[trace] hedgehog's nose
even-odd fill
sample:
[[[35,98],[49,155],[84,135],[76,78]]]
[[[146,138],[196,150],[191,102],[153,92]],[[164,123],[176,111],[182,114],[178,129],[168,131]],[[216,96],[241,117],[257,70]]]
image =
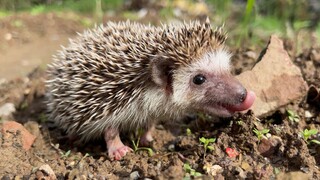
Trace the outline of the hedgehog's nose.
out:
[[[247,94],[247,90],[245,88],[241,88],[241,89],[238,96],[239,99],[239,100],[240,103],[244,102],[245,98],[246,100]]]

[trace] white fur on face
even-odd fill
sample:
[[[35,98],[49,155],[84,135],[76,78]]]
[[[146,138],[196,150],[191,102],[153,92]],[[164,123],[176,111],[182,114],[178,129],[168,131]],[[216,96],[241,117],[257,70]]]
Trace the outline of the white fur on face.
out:
[[[230,62],[231,54],[227,51],[222,48],[215,51],[206,53],[199,61],[196,61],[188,66],[180,69],[174,72],[173,91],[173,101],[179,104],[188,106],[188,102],[191,100],[199,100],[203,98],[204,94],[197,93],[190,95],[190,84],[191,80],[195,75],[200,74],[221,74],[226,72],[229,73],[230,67]]]
[[[213,73],[218,73],[229,72],[230,66],[230,62],[231,54],[224,49],[222,48],[212,52],[206,53],[200,60],[194,63],[189,66],[191,72],[201,71]]]

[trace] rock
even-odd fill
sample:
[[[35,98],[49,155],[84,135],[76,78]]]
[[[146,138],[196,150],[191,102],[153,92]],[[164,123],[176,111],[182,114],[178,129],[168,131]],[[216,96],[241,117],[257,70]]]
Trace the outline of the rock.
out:
[[[246,51],[244,55],[248,58],[252,59],[256,59],[257,58],[257,54],[253,51],[247,51],[247,53]]]
[[[132,171],[134,172],[130,173],[130,180],[136,180],[140,178],[139,172],[137,171]]]
[[[267,138],[262,138],[259,145],[258,146],[258,150],[262,156],[267,157],[271,156],[273,154],[277,151],[278,151],[280,146],[282,142],[281,138],[277,136],[271,136],[270,138],[266,139]]]
[[[172,152],[176,151],[175,150],[175,145],[174,144],[170,144],[168,147],[168,150]]]
[[[309,118],[313,117],[313,115],[310,111],[306,110],[305,113],[305,117],[308,118]]]
[[[4,118],[8,118],[8,117],[12,116],[12,114],[16,111],[15,107],[13,103],[6,103],[0,107],[0,117],[4,119]]]
[[[217,175],[222,173],[223,172],[223,168],[221,166],[214,164],[216,165],[208,164],[210,163],[206,163],[203,168],[205,170],[206,174],[207,174],[213,177],[217,176]]]
[[[18,134],[18,131],[20,131],[21,137],[22,148],[27,151],[28,150],[30,149],[36,138],[36,136],[32,135],[29,131],[25,129],[23,125],[14,121],[7,121],[2,124],[2,132],[5,139],[7,138],[8,139],[11,135],[12,137],[12,133]]]
[[[254,111],[255,115],[259,117],[271,114],[273,112],[280,107],[305,96],[307,91],[307,84],[304,80],[301,73],[300,69],[292,63],[288,54],[285,50],[283,46],[283,41],[276,36],[272,35],[269,43],[265,51],[265,54],[262,54],[261,61],[257,63],[251,71],[247,71],[237,76],[240,82],[247,88],[255,92],[257,97],[254,104],[251,109]]]
[[[49,178],[50,179],[55,180],[53,179],[57,179],[55,174],[51,167],[47,164],[45,164],[41,166],[40,165],[39,170],[44,173],[44,175],[48,176]]]
[[[248,162],[244,161],[242,162],[241,163],[241,168],[246,171],[252,172],[252,168],[249,164]]]

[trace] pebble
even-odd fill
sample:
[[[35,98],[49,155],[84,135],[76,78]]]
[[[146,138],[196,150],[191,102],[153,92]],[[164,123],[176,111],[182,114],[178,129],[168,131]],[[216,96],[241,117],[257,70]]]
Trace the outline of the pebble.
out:
[[[130,175],[130,180],[136,180],[140,178],[139,172],[137,171],[133,171]]]
[[[55,174],[51,167],[47,164],[45,164],[41,166],[40,165],[39,170],[40,170],[45,173],[51,178],[49,179],[57,179]]]
[[[243,170],[252,172],[252,168],[249,164],[248,162],[244,161],[242,162],[241,163],[241,167]]]
[[[13,103],[6,103],[0,107],[0,117],[4,119],[4,118],[8,118],[9,117],[16,111],[15,107]]]
[[[267,157],[271,156],[273,154],[277,151],[278,151],[280,146],[279,146],[282,142],[281,138],[277,136],[273,136],[267,139],[265,138],[261,139],[260,144],[258,146],[258,150],[262,156]]]
[[[174,144],[170,144],[168,147],[168,150],[172,152],[176,151],[175,150],[175,145]]]
[[[208,163],[206,164],[205,164],[203,168],[207,174],[208,174],[214,177],[214,176],[218,176],[217,175],[222,173],[223,172],[223,168],[222,167],[218,165],[213,165]]]
[[[310,118],[313,117],[313,116],[310,111],[306,110],[305,112],[305,116],[306,118]]]

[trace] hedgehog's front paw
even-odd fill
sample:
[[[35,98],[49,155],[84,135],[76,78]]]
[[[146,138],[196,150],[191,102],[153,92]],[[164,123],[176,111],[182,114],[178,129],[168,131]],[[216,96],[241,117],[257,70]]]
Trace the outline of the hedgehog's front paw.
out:
[[[108,155],[110,159],[119,160],[123,157],[129,152],[133,150],[129,147],[124,145],[123,146],[116,148],[112,148],[108,149]]]
[[[118,129],[111,128],[107,128],[105,131],[104,137],[107,145],[108,151],[108,155],[111,160],[119,160],[129,152],[133,150],[127,146],[125,146],[122,142],[120,138]]]

